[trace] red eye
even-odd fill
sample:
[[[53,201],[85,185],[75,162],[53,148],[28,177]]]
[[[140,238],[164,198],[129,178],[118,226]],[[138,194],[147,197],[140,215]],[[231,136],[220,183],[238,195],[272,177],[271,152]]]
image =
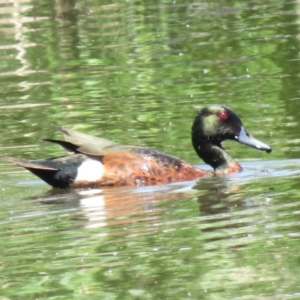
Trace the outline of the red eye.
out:
[[[222,111],[219,113],[219,118],[223,120],[224,120],[228,118],[228,114],[226,112]]]

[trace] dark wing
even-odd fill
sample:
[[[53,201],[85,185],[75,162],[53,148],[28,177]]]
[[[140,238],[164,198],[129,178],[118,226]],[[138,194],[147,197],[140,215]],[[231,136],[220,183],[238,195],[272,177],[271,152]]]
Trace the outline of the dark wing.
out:
[[[62,132],[65,140],[65,142],[51,139],[45,139],[48,141],[53,142],[59,144],[66,149],[73,152],[86,154],[87,155],[97,156],[101,156],[106,153],[105,148],[118,145],[118,144],[114,142],[107,139],[101,138],[96,137],[65,128],[60,126],[52,126]]]
[[[78,150],[78,146],[75,145],[71,143],[63,141],[52,139],[42,139],[45,141],[58,144],[63,147],[66,151],[76,153],[81,153]]]
[[[127,152],[144,155],[152,153],[160,153],[156,151],[142,147],[126,145],[122,145],[114,142],[110,140],[89,135],[73,130],[68,129],[64,127],[51,125],[56,129],[62,132],[64,137],[65,141],[63,141],[52,139],[45,139],[43,140],[58,144],[64,148],[68,151],[77,153],[81,153],[86,155],[98,157],[113,152]]]
[[[182,160],[167,154],[154,150],[143,147],[126,145],[122,145],[106,139],[102,138],[96,137],[72,130],[59,126],[51,126],[62,132],[64,137],[65,141],[61,141],[57,140],[47,139],[47,141],[53,142],[58,144],[65,148],[66,150],[77,153],[81,153],[95,158],[103,156],[108,153],[113,155],[114,153],[118,153],[119,156],[122,153],[130,153],[139,156],[144,159],[151,159],[155,161],[162,167],[172,167],[176,169],[181,168]]]

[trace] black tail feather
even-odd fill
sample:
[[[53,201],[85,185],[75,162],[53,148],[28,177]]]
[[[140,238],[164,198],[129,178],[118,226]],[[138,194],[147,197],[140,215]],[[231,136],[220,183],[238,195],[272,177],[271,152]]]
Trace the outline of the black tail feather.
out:
[[[78,148],[79,147],[69,142],[63,141],[52,139],[42,139],[45,141],[53,143],[58,144],[63,147],[66,151],[76,153],[80,153],[77,150]]]
[[[71,178],[68,179],[70,180],[59,180],[57,179],[57,175],[60,171],[48,170],[29,168],[25,167],[26,169],[32,173],[37,176],[42,180],[53,187],[54,188],[68,188],[72,182]]]
[[[63,168],[63,164],[58,160],[54,159],[42,160],[29,160],[11,157],[7,157],[6,159],[26,169],[50,185],[55,188],[69,188],[77,174],[76,170],[76,166],[67,169]],[[61,164],[61,169],[60,167]]]

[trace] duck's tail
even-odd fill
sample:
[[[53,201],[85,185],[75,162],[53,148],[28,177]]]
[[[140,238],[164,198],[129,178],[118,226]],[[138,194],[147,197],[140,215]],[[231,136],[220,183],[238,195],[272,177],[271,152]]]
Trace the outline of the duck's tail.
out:
[[[56,164],[52,159],[38,160],[29,160],[18,158],[10,157],[6,157],[7,160],[11,162],[28,170],[50,185],[55,188],[68,188],[72,183],[74,179],[74,175],[77,176],[72,172],[65,172],[59,168]]]

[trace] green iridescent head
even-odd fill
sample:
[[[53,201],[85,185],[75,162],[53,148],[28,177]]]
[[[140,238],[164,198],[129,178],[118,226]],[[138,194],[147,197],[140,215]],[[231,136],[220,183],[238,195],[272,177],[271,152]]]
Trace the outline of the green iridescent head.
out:
[[[207,141],[218,146],[221,146],[221,142],[227,139],[234,140],[262,151],[271,152],[272,149],[266,144],[261,142],[250,135],[244,127],[240,119],[233,110],[228,107],[224,105],[213,105],[209,105],[201,109],[196,116],[195,120],[192,127],[192,136],[194,147],[199,147],[202,141]]]

